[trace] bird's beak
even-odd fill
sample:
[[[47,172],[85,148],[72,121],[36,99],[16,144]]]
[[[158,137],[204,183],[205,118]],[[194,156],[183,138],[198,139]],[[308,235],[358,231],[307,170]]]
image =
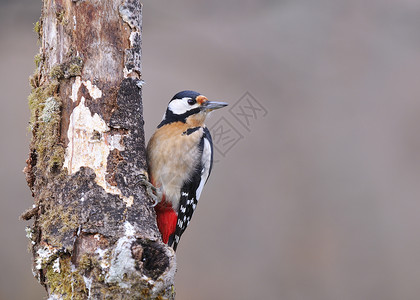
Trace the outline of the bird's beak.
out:
[[[203,110],[208,111],[212,111],[216,109],[218,109],[224,107],[228,105],[228,103],[222,102],[211,101],[207,101],[203,103],[201,107],[202,109]]]

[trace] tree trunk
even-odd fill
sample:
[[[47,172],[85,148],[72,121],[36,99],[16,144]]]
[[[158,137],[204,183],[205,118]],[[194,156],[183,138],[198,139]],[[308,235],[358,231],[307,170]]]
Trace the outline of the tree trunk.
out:
[[[25,171],[35,202],[32,209],[23,214],[24,219],[34,218],[34,225],[27,230],[34,259],[34,274],[46,288],[50,299],[174,299],[173,283],[176,266],[174,251],[161,242],[151,201],[146,194],[143,186],[138,184],[140,176],[147,173],[141,97],[141,5],[138,0],[44,0],[42,15],[35,28],[39,35],[41,45],[40,52],[35,58],[37,68],[30,80],[32,90],[29,99],[31,114],[30,127],[32,134],[30,153]]]

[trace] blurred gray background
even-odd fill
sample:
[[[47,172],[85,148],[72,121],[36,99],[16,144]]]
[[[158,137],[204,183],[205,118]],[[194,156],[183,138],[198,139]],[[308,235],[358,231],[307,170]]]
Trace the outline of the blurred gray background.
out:
[[[177,299],[210,299],[349,300],[362,299],[401,300],[420,300],[420,2],[412,0],[318,0],[212,1],[196,0],[168,1],[144,0],[143,57],[145,128],[149,138],[162,116],[168,101],[176,92],[186,89],[197,90],[211,99],[229,102],[231,106],[215,113],[207,124],[216,135],[217,161],[192,222],[182,239],[177,255],[178,271],[176,278]],[[33,203],[22,172],[27,157],[29,145],[27,96],[29,92],[28,77],[34,69],[33,57],[38,49],[33,27],[40,14],[41,2],[32,0],[0,1],[1,168],[0,237],[0,299],[44,299],[45,292],[32,276],[24,228],[28,223],[18,220],[18,215]]]

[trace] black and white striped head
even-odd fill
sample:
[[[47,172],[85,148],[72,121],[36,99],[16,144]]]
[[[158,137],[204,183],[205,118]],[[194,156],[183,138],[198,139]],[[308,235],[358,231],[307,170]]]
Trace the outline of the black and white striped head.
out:
[[[208,113],[216,109],[224,107],[228,105],[227,103],[221,102],[210,101],[203,95],[194,91],[187,90],[178,93],[173,97],[169,103],[163,119],[159,127],[169,123],[181,121],[181,122],[188,123],[188,120],[200,120],[204,121]]]

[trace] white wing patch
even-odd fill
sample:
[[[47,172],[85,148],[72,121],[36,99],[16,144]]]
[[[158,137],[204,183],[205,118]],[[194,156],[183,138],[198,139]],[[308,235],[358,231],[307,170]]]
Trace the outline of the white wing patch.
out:
[[[202,191],[207,180],[209,176],[210,167],[211,163],[211,146],[209,140],[206,138],[204,138],[204,143],[202,155],[202,165],[201,178],[199,186],[196,192],[196,197],[198,201],[199,199]]]

